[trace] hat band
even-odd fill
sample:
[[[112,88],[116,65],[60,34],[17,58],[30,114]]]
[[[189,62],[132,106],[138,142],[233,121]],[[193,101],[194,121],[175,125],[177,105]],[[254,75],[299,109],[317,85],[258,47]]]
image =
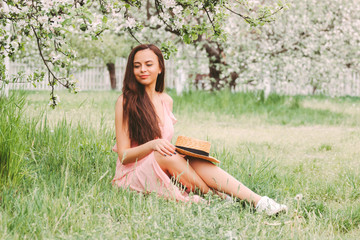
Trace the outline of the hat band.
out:
[[[185,147],[181,146],[174,146],[176,147],[184,150],[187,151],[200,155],[209,157],[209,153],[201,150],[190,148]]]

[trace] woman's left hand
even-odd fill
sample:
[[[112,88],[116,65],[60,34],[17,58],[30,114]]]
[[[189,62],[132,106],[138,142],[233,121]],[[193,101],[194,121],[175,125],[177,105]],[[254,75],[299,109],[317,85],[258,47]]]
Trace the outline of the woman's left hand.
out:
[[[170,155],[170,156],[177,153],[175,151],[175,146],[168,141],[169,140],[163,139],[154,139],[156,140],[152,140],[152,148],[155,152],[156,151],[165,156]]]

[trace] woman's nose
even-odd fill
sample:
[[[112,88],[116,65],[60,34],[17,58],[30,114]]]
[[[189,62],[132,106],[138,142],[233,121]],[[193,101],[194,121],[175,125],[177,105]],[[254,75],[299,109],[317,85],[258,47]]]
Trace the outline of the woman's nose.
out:
[[[142,72],[146,71],[146,67],[147,66],[143,65],[141,67],[141,72]]]

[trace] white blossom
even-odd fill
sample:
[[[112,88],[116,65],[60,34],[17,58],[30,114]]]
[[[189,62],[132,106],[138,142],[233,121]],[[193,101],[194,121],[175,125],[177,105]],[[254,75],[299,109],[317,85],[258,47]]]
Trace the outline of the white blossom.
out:
[[[48,19],[48,17],[46,16],[40,16],[38,19],[39,22],[43,24],[46,23],[47,23]]]
[[[155,25],[161,24],[161,22],[157,17],[153,16],[149,19],[149,21],[150,25],[154,26]]]
[[[174,20],[174,25],[176,29],[181,29],[184,23],[183,19],[180,19],[178,18]]]
[[[41,2],[44,8],[47,9],[51,8],[53,5],[53,1],[45,0],[41,0]]]
[[[179,6],[174,7],[173,9],[173,13],[178,16],[179,15],[182,13],[183,9],[183,7],[179,5]]]
[[[163,3],[166,8],[172,8],[176,6],[176,1],[174,0],[164,0]]]
[[[126,21],[125,25],[127,26],[125,27],[132,28],[136,26],[136,22],[134,18],[129,17]]]
[[[17,14],[20,14],[21,13],[20,9],[16,8],[18,7],[8,6],[10,12]]]
[[[165,12],[166,13],[161,12],[160,15],[160,16],[164,21],[168,22],[171,17],[169,13]]]

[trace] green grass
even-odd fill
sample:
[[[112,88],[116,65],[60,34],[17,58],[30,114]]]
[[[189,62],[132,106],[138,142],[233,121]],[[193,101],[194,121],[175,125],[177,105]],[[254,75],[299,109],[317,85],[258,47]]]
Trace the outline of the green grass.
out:
[[[345,112],[337,112],[330,109],[316,109],[309,107],[303,107],[302,102],[306,97],[299,96],[289,97],[272,94],[265,100],[262,94],[235,94],[225,91],[211,94],[204,92],[193,92],[187,93],[180,97],[175,97],[174,100],[176,102],[175,111],[184,111],[190,114],[196,113],[200,111],[207,112],[211,111],[219,114],[218,119],[222,118],[222,114],[237,118],[243,116],[247,116],[251,118],[260,118],[270,124],[293,125],[293,126],[304,125],[324,124],[331,125],[339,125],[344,124],[354,126],[358,125],[359,116],[355,117]],[[358,103],[358,100],[349,98],[339,100],[343,102]],[[321,100],[317,102],[329,100],[319,97],[312,100]]]
[[[17,93],[6,100],[0,98],[0,154],[1,158],[0,217],[0,239],[153,239],[284,239],[357,239],[360,234],[360,98],[348,98],[306,97],[300,96],[292,97],[272,95],[266,100],[259,94],[244,94],[193,92],[178,96],[169,91],[174,100],[174,114],[179,120],[175,127],[174,141],[177,135],[186,135],[209,140],[212,144],[212,155],[221,160],[220,166],[257,192],[274,198],[290,207],[289,213],[274,219],[255,213],[251,207],[241,202],[229,203],[211,195],[204,196],[209,204],[192,204],[169,201],[158,197],[154,194],[144,195],[110,186],[115,171],[116,155],[110,151],[114,143],[114,105],[120,92],[85,92],[74,95],[60,91],[61,105],[54,111],[47,106],[49,96],[48,92],[28,92],[22,97]],[[293,200],[300,193],[304,196],[301,200]]]

